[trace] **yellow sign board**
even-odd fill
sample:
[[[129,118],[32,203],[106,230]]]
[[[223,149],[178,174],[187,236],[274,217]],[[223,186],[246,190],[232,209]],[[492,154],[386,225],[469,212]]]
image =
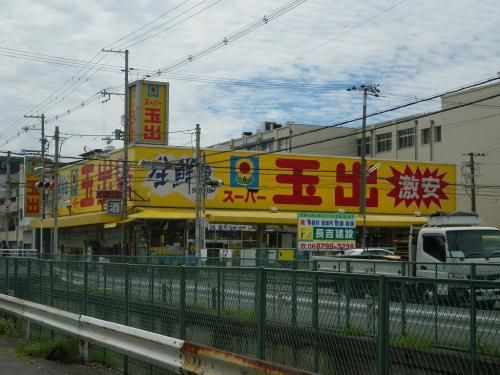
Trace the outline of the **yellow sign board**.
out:
[[[359,212],[360,196],[360,158],[282,154],[266,154],[209,150],[204,150],[203,180],[221,179],[224,185],[218,188],[204,183],[205,208],[241,209],[328,212]],[[368,160],[366,203],[368,213],[413,214],[417,211],[425,215],[439,210],[454,211],[456,207],[456,166],[451,164],[386,160]],[[174,169],[170,167],[140,168],[134,171],[133,188],[139,195],[149,197],[148,206],[194,207],[196,192],[195,173],[195,153],[193,149],[179,148],[148,148],[139,146],[131,150],[132,158],[163,162],[175,162],[179,166]]]
[[[129,89],[129,143],[145,144],[168,145],[169,92],[169,87],[168,83],[160,82],[144,81],[140,80],[132,83]]]
[[[33,217],[40,216],[41,206],[41,195],[40,191],[36,187],[37,182],[40,181],[40,177],[36,175],[34,171],[36,167],[41,167],[41,159],[32,157],[24,157],[24,179],[25,183],[24,210],[24,216]]]
[[[123,176],[123,154],[121,150],[113,153],[109,154],[105,158],[97,160],[90,160],[70,165],[59,170],[58,197],[58,211],[61,216],[72,214],[76,214],[99,211],[107,211],[107,198],[101,193],[121,191]],[[132,176],[128,175],[130,182]]]
[[[202,190],[206,209],[314,212],[339,212],[359,213],[360,191],[360,158],[287,154],[264,154],[245,152],[231,152],[203,149]],[[456,207],[456,166],[451,164],[368,159],[366,201],[367,213],[414,215],[417,211],[424,215],[439,211],[454,211]],[[134,145],[129,148],[129,163],[127,177],[129,182],[128,207],[153,207],[194,208],[196,195],[195,150],[191,148]],[[90,160],[65,167],[60,170],[59,187],[59,214],[64,215],[70,214],[64,206],[71,205],[72,214],[107,210],[107,201],[97,197],[97,191],[121,191],[123,176],[123,152],[121,150],[107,155],[106,159]],[[139,166],[139,160],[157,161],[153,167]],[[222,180],[223,186],[213,186],[212,180]]]

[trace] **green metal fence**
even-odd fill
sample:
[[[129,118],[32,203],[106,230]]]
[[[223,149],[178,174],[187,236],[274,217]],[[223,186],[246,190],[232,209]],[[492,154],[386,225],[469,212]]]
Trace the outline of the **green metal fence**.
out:
[[[462,278],[438,279],[335,272],[307,271],[288,269],[180,266],[63,261],[2,257],[0,261],[0,292],[70,311],[124,324],[222,349],[324,374],[500,374],[500,312],[481,302],[495,294],[500,297],[500,283]]]

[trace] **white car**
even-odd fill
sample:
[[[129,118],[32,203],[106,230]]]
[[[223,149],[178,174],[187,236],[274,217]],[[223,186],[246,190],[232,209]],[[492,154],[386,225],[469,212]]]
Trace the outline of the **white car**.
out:
[[[344,251],[344,256],[351,257],[351,256],[356,257],[365,257],[370,258],[372,257],[377,258],[375,257],[393,256],[394,252],[386,249],[380,248],[369,248],[365,249],[359,248],[361,249],[353,249]]]

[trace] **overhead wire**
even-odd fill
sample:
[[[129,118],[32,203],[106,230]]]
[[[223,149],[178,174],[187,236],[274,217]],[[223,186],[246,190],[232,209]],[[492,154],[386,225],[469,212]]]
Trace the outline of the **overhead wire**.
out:
[[[232,33],[225,37],[220,41],[210,45],[189,55],[187,57],[169,65],[159,69],[156,73],[143,77],[146,78],[159,77],[169,72],[192,62],[217,50],[225,46],[234,41],[239,39],[253,31],[267,24],[277,18],[287,13],[307,1],[308,0],[294,0],[273,11],[268,15],[264,15],[261,19],[250,24]]]
[[[258,21],[251,25],[237,32],[232,34],[229,38],[224,40],[223,43],[225,45],[231,40],[236,40],[252,31],[257,28],[284,14],[298,6],[308,0],[295,0],[288,3],[284,6],[274,11],[268,16],[264,16],[262,20]],[[76,106],[60,114],[53,117],[53,119],[59,119],[67,116],[73,112],[78,108],[84,107],[83,106]],[[221,47],[220,46],[214,49],[214,45],[213,45],[201,51],[201,53],[195,54],[198,58],[216,50]],[[86,101],[81,103],[89,104],[95,100],[91,97]],[[192,62],[192,56],[188,59]],[[156,74],[160,73],[159,70]],[[149,74],[148,77],[152,77]]]
[[[410,115],[402,119],[389,121],[389,123],[384,125],[377,125],[378,129],[394,125],[395,124],[406,122],[410,119],[414,120],[425,117],[469,106],[480,102],[498,97],[500,94],[499,94],[471,101],[454,107],[450,107],[435,111],[428,112],[423,114]],[[444,94],[437,94],[426,98],[396,106],[386,109],[368,114],[365,116],[368,118],[391,112],[437,98]],[[327,129],[337,127],[362,120],[364,117],[358,117],[353,119],[343,121],[330,125],[311,130],[305,133],[310,134],[316,133]],[[486,79],[486,80],[446,92],[449,93],[454,93],[458,92],[500,79],[500,77]],[[303,147],[325,142],[335,139],[350,137],[353,134],[348,134],[332,138],[328,138],[299,146]],[[245,144],[230,150],[219,151],[218,154],[225,154],[237,150],[241,150],[245,148]],[[302,133],[300,134],[292,134],[291,138],[305,135]]]
[[[211,8],[221,2],[223,0],[217,0],[203,8],[199,10],[185,18],[180,20],[176,23],[158,31],[152,34],[148,35],[152,31],[161,27],[194,9],[209,0],[202,0],[193,6],[165,22],[155,27],[150,30],[131,39],[115,47],[116,48],[130,48],[145,41],[154,37],[177,26],[182,23]]]
[[[23,55],[24,51],[16,50],[20,54],[34,59],[36,55],[40,59],[46,62],[54,61],[60,64],[79,66],[80,70],[57,89],[53,93],[34,109],[29,112],[30,114],[39,113],[34,111],[44,112],[45,107],[44,106],[52,100],[53,96],[57,94],[60,96],[63,91],[66,95],[70,95],[70,89],[72,93],[99,70],[110,69],[106,64],[99,65],[99,62],[106,58],[108,62],[113,57],[103,56],[97,63],[93,63],[97,56],[103,52],[101,51],[97,52],[89,62],[84,62],[74,59],[56,58],[58,57],[48,55],[31,53],[27,53],[27,55]],[[144,26],[126,35],[114,43],[121,41],[144,28]],[[154,20],[154,21],[158,20],[168,14],[180,6],[179,5],[168,11]],[[89,71],[93,71],[92,75],[90,75],[84,80],[85,76]],[[14,124],[17,125],[23,122],[22,118]],[[189,1],[183,1],[180,5],[187,3]],[[10,48],[10,52],[14,52],[14,50]],[[75,83],[70,83],[73,79]],[[142,71],[146,73],[148,71],[144,70]],[[146,26],[152,22],[145,25]]]

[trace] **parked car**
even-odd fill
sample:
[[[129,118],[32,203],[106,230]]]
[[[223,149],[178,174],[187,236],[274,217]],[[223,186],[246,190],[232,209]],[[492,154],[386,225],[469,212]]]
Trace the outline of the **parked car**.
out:
[[[369,259],[374,258],[382,258],[390,256],[393,257],[395,252],[382,248],[370,248],[364,249],[360,249],[353,249],[345,251],[343,257],[347,257],[351,258],[352,257],[364,259],[367,258]]]

